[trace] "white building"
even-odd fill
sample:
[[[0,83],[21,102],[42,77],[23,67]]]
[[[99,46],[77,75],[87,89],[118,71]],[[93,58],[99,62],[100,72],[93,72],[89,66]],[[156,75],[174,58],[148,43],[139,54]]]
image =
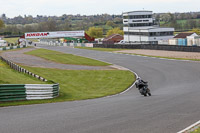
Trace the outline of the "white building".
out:
[[[183,45],[182,43],[184,40],[184,46],[200,46],[200,35],[199,37],[196,33],[190,32],[182,32],[184,33],[180,33],[176,35],[173,39],[169,39],[169,45]]]
[[[187,46],[200,46],[200,36],[188,36],[187,39]]]
[[[0,47],[7,46],[7,42],[4,40],[0,40]]]
[[[133,43],[136,42],[149,42],[153,44],[157,44],[159,40],[167,40],[171,38],[173,38],[174,30],[174,28],[160,28],[153,17],[153,15],[152,11],[133,11],[131,12],[127,12],[123,13],[123,19],[124,29],[123,27],[124,35],[124,41]]]

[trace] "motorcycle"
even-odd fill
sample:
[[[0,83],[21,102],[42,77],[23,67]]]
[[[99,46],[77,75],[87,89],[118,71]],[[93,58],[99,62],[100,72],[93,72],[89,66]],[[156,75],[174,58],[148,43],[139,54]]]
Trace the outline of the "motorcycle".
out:
[[[151,95],[151,93],[149,87],[148,89],[148,84],[147,83],[149,82],[143,82],[145,81],[138,83],[137,82],[136,87],[140,90],[138,91],[142,94],[141,95],[147,96],[147,93],[150,97]]]

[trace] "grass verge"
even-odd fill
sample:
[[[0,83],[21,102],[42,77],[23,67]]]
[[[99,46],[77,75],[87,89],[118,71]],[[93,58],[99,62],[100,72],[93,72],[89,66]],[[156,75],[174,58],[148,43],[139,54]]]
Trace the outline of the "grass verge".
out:
[[[0,84],[43,84],[46,82],[43,82],[37,79],[32,77],[25,74],[20,73],[12,69],[5,63],[1,61],[0,62]]]
[[[154,56],[141,54],[127,53],[121,52],[117,52],[120,53],[124,54],[137,55],[142,56],[151,57],[162,58],[169,59],[182,60],[187,60],[196,61],[200,61],[200,59],[195,59],[181,58],[176,58],[170,57],[158,56]]]
[[[19,37],[15,37],[17,38],[3,38],[3,40],[7,41],[9,43],[13,43],[14,44],[18,42]]]
[[[74,48],[85,49],[90,50],[103,51],[111,52],[123,50],[131,50],[129,49],[125,49],[111,48],[98,48],[84,47],[76,47]]]
[[[105,66],[112,65],[104,62],[103,62],[87,58],[83,57],[70,54],[67,54],[55,51],[43,49],[36,49],[38,50],[34,50],[29,52],[24,53],[27,54],[37,56],[45,59],[60,63],[67,64],[81,65],[96,66]]]
[[[21,101],[15,102],[8,102],[0,103],[0,106],[22,105],[31,104],[37,104],[46,103],[59,102],[68,101],[79,100],[97,98],[119,93],[123,91],[129,87],[135,81],[135,77],[134,74],[129,71],[117,70],[67,70],[51,69],[41,68],[27,67],[23,67],[34,73],[44,77],[50,80],[52,80],[58,83],[60,83],[60,96],[54,99],[44,100]]]
[[[200,133],[200,128],[198,128],[193,131],[189,133]]]

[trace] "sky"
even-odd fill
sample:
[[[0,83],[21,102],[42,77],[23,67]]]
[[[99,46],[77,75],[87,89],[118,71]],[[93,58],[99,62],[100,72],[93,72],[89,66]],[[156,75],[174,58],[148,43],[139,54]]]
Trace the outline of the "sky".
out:
[[[32,15],[34,17],[37,15],[56,16],[60,16],[64,14],[72,14],[74,15],[79,14],[84,15],[88,15],[105,14],[103,13],[119,15],[123,13],[124,12],[142,10],[149,10],[154,12],[155,13],[161,13],[172,12],[170,13],[179,12],[195,12],[200,11],[200,0],[0,0],[0,15],[4,13],[7,17],[12,18],[16,16]]]

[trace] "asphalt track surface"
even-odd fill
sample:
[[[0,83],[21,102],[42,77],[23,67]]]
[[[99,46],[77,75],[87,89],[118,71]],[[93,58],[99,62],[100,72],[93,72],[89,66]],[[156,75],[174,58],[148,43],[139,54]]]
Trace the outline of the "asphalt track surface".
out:
[[[0,133],[174,133],[179,131],[194,123],[200,119],[200,62],[164,60],[160,59],[127,55],[96,51],[78,49],[66,47],[40,46],[41,47],[54,50],[102,60],[126,67],[136,72],[139,76],[148,81],[152,93],[152,97],[144,97],[139,94],[138,90],[134,87],[125,93],[117,96],[96,99],[79,101],[55,103],[12,107],[6,107],[0,108]]]

